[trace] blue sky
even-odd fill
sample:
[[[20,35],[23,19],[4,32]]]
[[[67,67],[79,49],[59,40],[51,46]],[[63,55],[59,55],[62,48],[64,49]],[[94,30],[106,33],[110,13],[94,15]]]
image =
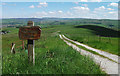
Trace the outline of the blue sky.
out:
[[[118,3],[116,2],[2,2],[2,17],[5,18],[37,18],[48,17],[52,17],[69,18],[86,18],[103,19],[117,19],[118,17]]]
[[[49,2],[118,2],[120,0],[0,0],[3,2],[41,2],[39,1],[44,2],[42,1]]]

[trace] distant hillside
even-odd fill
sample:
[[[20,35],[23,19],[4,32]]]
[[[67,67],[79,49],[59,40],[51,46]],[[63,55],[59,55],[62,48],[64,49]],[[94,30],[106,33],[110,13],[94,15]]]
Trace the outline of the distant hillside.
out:
[[[82,25],[80,26],[75,26],[75,28],[81,28],[93,30],[93,34],[94,33],[97,35],[107,37],[120,37],[119,32],[120,34],[120,31],[118,31],[111,29],[99,26],[91,25]]]
[[[35,22],[35,25],[41,25],[41,27],[44,27],[52,25],[74,25],[89,24],[95,24],[109,28],[116,29],[120,29],[120,27],[118,27],[118,21],[116,20],[102,19],[91,19],[77,18],[12,18],[10,19],[2,19],[2,23],[3,27],[6,26],[10,26],[8,27],[12,26],[16,26],[14,27],[19,26],[23,26],[27,25],[27,22],[30,21],[30,20]]]

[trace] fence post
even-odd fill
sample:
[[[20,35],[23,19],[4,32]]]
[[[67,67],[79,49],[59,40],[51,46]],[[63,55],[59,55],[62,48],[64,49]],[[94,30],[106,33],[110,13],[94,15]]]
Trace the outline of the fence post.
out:
[[[15,48],[14,50],[15,44],[13,42],[11,45],[11,53],[15,54]]]
[[[109,37],[109,41],[111,44],[111,37],[109,35],[108,39]]]
[[[101,39],[101,38],[98,34],[99,40],[100,43]]]
[[[89,35],[88,37],[88,43],[89,41]]]
[[[35,64],[35,58],[34,45],[34,40],[29,40],[29,38],[27,43],[28,45],[28,56],[29,62],[33,62],[31,63]],[[34,22],[32,21],[28,21],[28,24],[26,25],[30,26],[34,26]]]

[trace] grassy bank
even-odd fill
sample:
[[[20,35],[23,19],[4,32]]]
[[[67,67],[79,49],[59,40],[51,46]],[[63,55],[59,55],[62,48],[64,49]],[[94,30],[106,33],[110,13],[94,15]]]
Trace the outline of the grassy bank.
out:
[[[55,31],[59,31],[57,27],[52,27],[54,28],[43,28],[42,31],[41,37],[40,39],[35,41],[35,61],[36,61],[34,66],[31,65],[33,64],[28,64],[27,52],[26,54],[25,50],[21,50],[21,48],[22,47],[14,49],[16,50],[16,54],[11,54],[10,51],[10,46],[12,42],[16,43],[16,47],[22,44],[19,42],[18,33],[18,29],[14,28],[5,28],[6,30],[10,30],[11,32],[7,34],[3,35],[2,39],[3,59],[3,74],[105,74],[105,73],[101,71],[99,65],[97,65],[89,58],[81,55],[63,42],[59,37],[57,32]]]

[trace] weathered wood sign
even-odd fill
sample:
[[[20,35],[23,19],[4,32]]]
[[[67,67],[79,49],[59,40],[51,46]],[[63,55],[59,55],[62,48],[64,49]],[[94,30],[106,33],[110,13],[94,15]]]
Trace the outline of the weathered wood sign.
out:
[[[23,40],[29,40],[27,39],[32,40],[40,39],[41,31],[40,27],[38,26],[26,26],[24,27],[20,27],[19,30],[19,38]]]
[[[35,41],[33,40],[39,39],[41,34],[41,30],[39,26],[34,26],[34,22],[32,21],[28,21],[28,25],[27,23],[28,26],[20,27],[19,30],[19,38],[23,40],[27,40],[28,42],[27,41],[28,54],[28,58],[29,62],[33,62],[31,63],[35,64],[35,54],[34,47]]]

